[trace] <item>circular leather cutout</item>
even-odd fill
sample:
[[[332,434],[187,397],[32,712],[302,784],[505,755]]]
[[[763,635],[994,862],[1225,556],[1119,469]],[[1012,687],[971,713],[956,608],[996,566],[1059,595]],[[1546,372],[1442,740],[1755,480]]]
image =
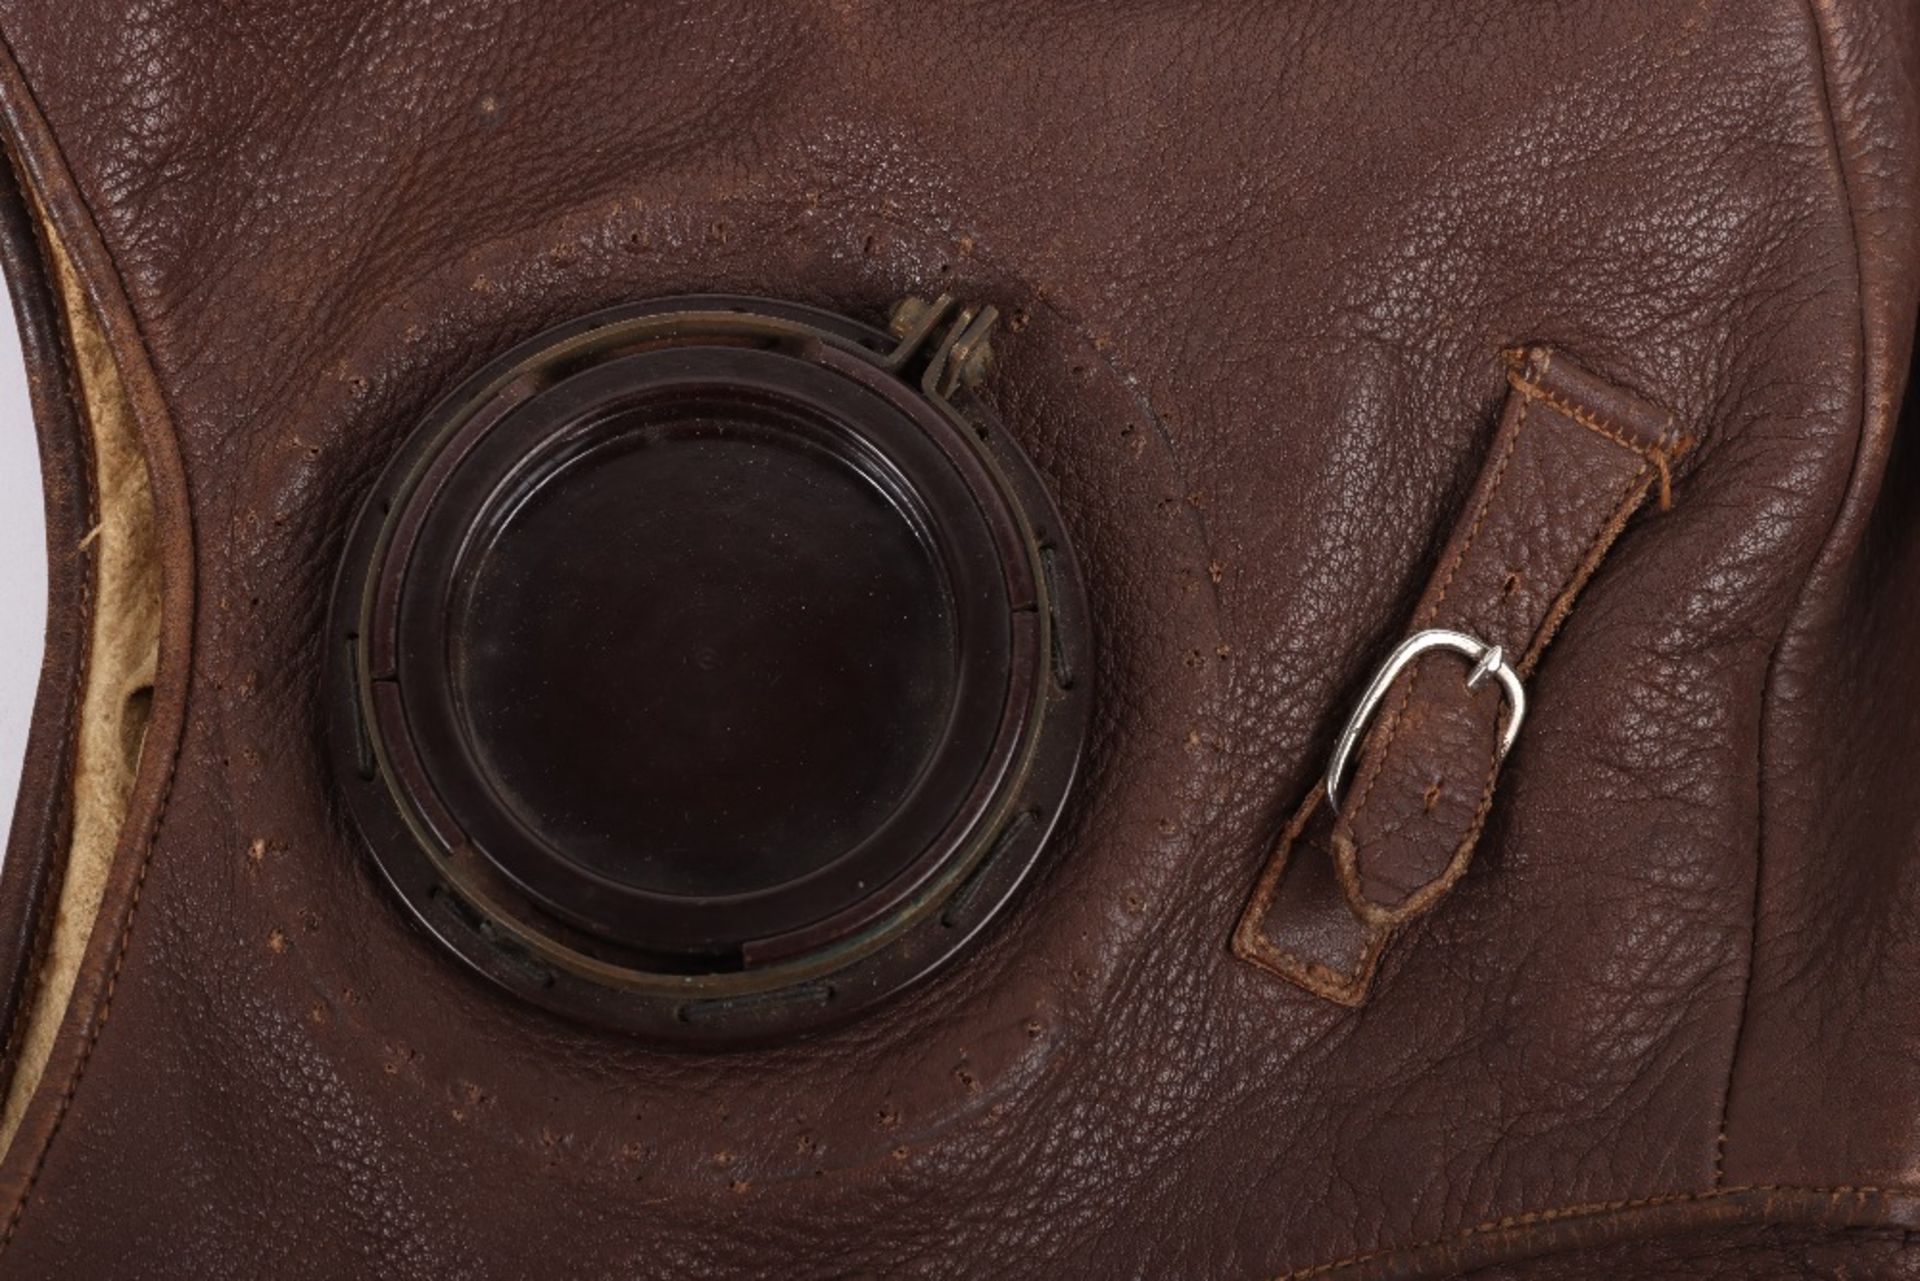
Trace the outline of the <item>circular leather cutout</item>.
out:
[[[661,1036],[706,1042],[757,1039],[844,1017],[911,982],[959,951],[1011,895],[1051,833],[1076,771],[1087,724],[1085,609],[1075,563],[1034,467],[968,390],[984,366],[990,313],[917,302],[901,309],[891,335],[822,312],[754,300],[694,297],[590,316],[511,351],[440,404],[391,461],[351,535],[332,614],[339,643],[328,703],[349,804],[380,868],[437,939],[510,990],[564,1012]]]

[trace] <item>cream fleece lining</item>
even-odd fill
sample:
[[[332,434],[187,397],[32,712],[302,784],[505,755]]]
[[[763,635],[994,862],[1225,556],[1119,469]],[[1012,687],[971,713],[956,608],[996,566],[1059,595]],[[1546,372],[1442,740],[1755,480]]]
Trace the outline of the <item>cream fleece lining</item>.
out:
[[[48,245],[91,444],[97,523],[85,538],[93,551],[92,618],[75,749],[72,833],[46,951],[25,1008],[19,1062],[0,1112],[0,1155],[5,1152],[44,1073],[57,1032],[63,1022],[100,908],[128,805],[149,712],[160,634],[160,576],[150,478],[127,395],[98,319],[90,307],[65,248],[41,212],[39,219]]]

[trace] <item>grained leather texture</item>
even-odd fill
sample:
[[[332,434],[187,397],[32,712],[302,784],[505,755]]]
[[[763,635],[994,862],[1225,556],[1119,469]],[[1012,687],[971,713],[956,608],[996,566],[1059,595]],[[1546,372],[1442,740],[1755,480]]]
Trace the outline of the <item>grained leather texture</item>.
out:
[[[121,364],[154,472],[167,610],[143,769],[76,1001],[0,1172],[0,1273],[23,1277],[910,1275],[1678,1275],[1708,1256],[1725,1277],[1914,1271],[1902,1232],[1920,1227],[1920,1026],[1915,698],[1920,697],[1920,455],[1894,424],[1911,352],[1920,230],[1920,17],[1905,0],[1499,3],[770,4],[214,3],[0,0],[0,98],[10,154],[71,252]],[[544,1016],[474,981],[412,929],[358,848],[324,764],[318,684],[329,581],[357,498],[432,400],[518,339],[593,308],[669,294],[737,290],[881,318],[893,297],[958,286],[1010,318],[986,392],[1046,476],[1083,559],[1101,667],[1087,775],[1042,870],[984,944],[926,985],[841,1031],[727,1056],[675,1054]],[[1339,1009],[1233,958],[1227,940],[1282,823],[1316,776],[1353,697],[1410,617],[1494,437],[1510,347],[1538,342],[1666,409],[1697,434],[1668,513],[1627,527],[1529,681],[1530,718],[1468,872],[1381,966],[1364,1010]]]

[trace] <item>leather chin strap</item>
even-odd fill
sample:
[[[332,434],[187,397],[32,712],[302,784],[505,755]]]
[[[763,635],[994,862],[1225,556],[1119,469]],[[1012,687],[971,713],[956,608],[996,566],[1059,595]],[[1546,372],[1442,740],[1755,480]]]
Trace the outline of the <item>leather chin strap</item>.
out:
[[[1328,1000],[1353,1007],[1364,1003],[1380,959],[1397,932],[1436,906],[1465,872],[1493,802],[1503,754],[1502,733],[1519,712],[1499,681],[1476,679],[1503,660],[1524,681],[1627,520],[1652,492],[1670,504],[1670,464],[1693,445],[1666,414],[1543,348],[1510,353],[1509,392],[1488,464],[1412,619],[1411,634],[1442,630],[1467,636],[1491,653],[1481,668],[1449,648],[1426,648],[1392,676],[1345,780],[1333,779],[1340,805],[1328,803],[1327,782],[1315,787],[1285,828],[1233,938],[1236,955]]]

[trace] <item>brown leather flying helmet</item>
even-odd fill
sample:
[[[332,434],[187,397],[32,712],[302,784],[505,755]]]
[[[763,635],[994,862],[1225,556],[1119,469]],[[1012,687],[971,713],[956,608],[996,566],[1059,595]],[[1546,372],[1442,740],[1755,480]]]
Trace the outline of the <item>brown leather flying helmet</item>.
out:
[[[15,297],[43,454],[53,627],[0,892],[0,1281],[577,1277],[1260,1281],[1920,1278],[1920,413],[1920,5],[1913,0],[1345,0],[1044,3],[0,0],[0,263]]]

